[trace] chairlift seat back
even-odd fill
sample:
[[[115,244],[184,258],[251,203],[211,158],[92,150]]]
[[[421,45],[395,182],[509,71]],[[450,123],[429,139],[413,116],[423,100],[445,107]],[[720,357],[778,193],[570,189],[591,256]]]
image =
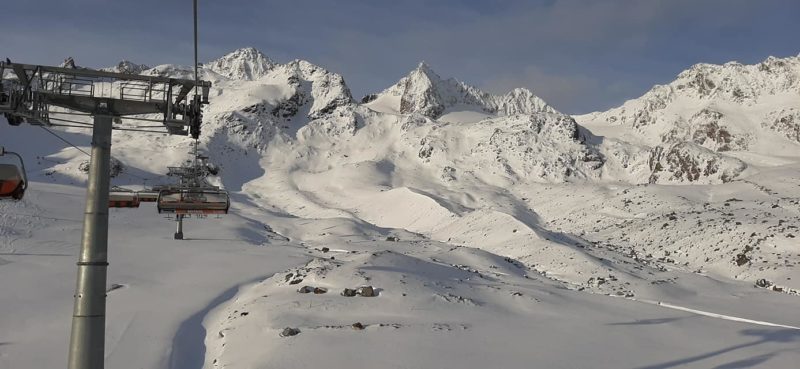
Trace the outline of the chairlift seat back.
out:
[[[109,208],[138,208],[140,204],[140,200],[137,194],[133,192],[111,192],[109,195]]]
[[[228,192],[221,190],[181,189],[160,190],[157,205],[158,213],[191,214],[227,214],[230,206],[230,202]]]
[[[0,199],[9,198],[19,200],[23,197],[25,190],[25,185],[22,172],[16,165],[10,164],[0,164]]]

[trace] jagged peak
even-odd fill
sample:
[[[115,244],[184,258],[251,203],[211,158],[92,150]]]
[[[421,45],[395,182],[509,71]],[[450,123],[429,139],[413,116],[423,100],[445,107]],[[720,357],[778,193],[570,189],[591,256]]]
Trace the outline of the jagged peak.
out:
[[[144,71],[150,69],[151,67],[144,64],[140,64],[129,61],[130,60],[122,59],[117,65],[110,67],[99,69],[102,71],[131,74],[140,74]]]
[[[440,79],[442,78],[433,70],[431,66],[424,61],[420,61],[418,65],[412,72],[416,72],[425,74],[427,76],[432,77],[434,76]]]
[[[441,76],[434,71],[425,61],[420,61],[416,68],[410,71],[403,80],[408,81],[416,81],[425,80],[431,85],[439,83],[444,80]],[[453,79],[450,79],[446,82],[458,82]]]
[[[273,64],[272,60],[259,50],[253,47],[245,47],[234,50],[221,58],[237,58],[260,59],[264,59]]]
[[[59,67],[73,69],[77,68],[76,64],[73,57],[70,56],[70,57],[65,58],[63,62],[59,64]]]
[[[710,73],[726,71],[739,74],[755,71],[765,71],[765,66],[786,66],[800,63],[800,55],[781,58],[782,57],[769,56],[759,63],[753,64],[746,64],[736,61],[730,61],[723,64],[703,63],[697,63],[678,74],[678,78],[685,76],[690,76],[699,72],[706,73]]]
[[[303,59],[295,59],[285,64],[288,67],[296,70],[300,70],[309,72],[313,72],[320,71],[324,73],[332,73],[325,68],[315,64]]]
[[[295,59],[285,64],[278,64],[274,67],[277,69],[282,69],[289,73],[293,74],[304,79],[313,80],[317,80],[324,79],[329,81],[333,81],[344,86],[348,91],[349,95],[349,88],[347,88],[343,76],[337,73],[330,71],[323,67],[302,59]]]
[[[620,109],[624,106],[642,105],[648,107],[656,106],[662,108],[671,101],[681,96],[704,99],[720,99],[740,103],[746,101],[754,101],[761,96],[796,90],[800,85],[800,57],[793,56],[782,58],[771,56],[759,63],[753,64],[745,64],[735,61],[728,62],[723,64],[699,63],[693,65],[679,73],[673,81],[663,85],[655,85],[641,97],[629,100],[622,106],[613,109]],[[626,109],[630,114],[637,114],[638,109]]]
[[[517,96],[536,96],[532,91],[526,88],[521,87],[517,87],[506,93],[506,95]]]
[[[527,114],[544,111],[555,112],[552,108],[528,89],[518,88],[502,95],[495,95],[487,93],[478,88],[465,83],[454,78],[443,79],[423,60],[418,66],[394,85],[385,90],[381,94],[371,95],[368,101],[372,101],[383,95],[400,97],[400,105],[396,108],[398,112],[404,114],[419,113],[435,119],[442,115],[448,108],[459,106],[472,106],[491,114],[507,115],[518,114]]]
[[[272,60],[260,51],[252,47],[245,47],[233,51],[207,64],[207,67],[216,72],[231,79],[252,80],[261,78],[274,68],[275,64]]]

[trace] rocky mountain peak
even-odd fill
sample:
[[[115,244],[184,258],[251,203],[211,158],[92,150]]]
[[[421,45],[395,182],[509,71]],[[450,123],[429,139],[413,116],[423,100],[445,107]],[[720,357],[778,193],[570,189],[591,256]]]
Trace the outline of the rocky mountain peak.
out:
[[[379,98],[389,96],[400,97],[398,112],[402,114],[421,114],[433,119],[439,118],[449,109],[473,110],[500,116],[518,114],[531,114],[535,112],[555,112],[552,108],[530,91],[522,88],[516,89],[504,95],[496,95],[490,94],[453,78],[445,79],[435,72],[425,61],[419,63],[417,67],[391,87],[385,90],[381,94],[369,95],[368,101],[373,101]]]
[[[352,103],[353,99],[350,90],[342,76],[307,61],[297,59],[283,65],[277,65],[273,73],[284,73],[289,84],[296,87],[296,94],[306,95],[303,99],[314,100],[309,113],[309,118],[318,118],[329,113],[338,108]],[[308,87],[302,88],[303,84]]]
[[[238,49],[218,59],[206,64],[206,67],[219,74],[234,80],[255,80],[263,77],[271,70],[275,67],[275,63],[260,51],[251,47]]]
[[[418,65],[409,75],[410,76],[414,75],[419,77],[426,78],[429,80],[434,81],[443,80],[425,61],[421,61]]]
[[[59,67],[64,68],[76,69],[76,65],[74,60],[73,57],[66,57],[63,62],[59,64]]]
[[[112,72],[116,73],[135,74],[140,74],[144,71],[152,68],[144,64],[139,64],[126,60],[121,60],[117,65],[110,67],[99,69],[102,71]]]
[[[678,75],[677,80],[670,84],[678,93],[692,95],[702,98],[718,98],[738,103],[754,101],[760,97],[797,89],[800,84],[800,58],[794,57],[782,58],[770,57],[760,63],[752,65],[747,65],[736,62],[730,62],[720,65],[702,63],[695,65]]]

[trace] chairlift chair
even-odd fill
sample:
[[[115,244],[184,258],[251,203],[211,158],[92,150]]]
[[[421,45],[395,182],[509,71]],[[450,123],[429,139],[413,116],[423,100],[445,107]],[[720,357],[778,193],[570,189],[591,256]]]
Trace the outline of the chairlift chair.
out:
[[[138,208],[140,204],[140,200],[138,195],[136,192],[118,191],[113,191],[109,193],[109,208]]]
[[[159,192],[147,190],[141,191],[136,191],[116,186],[109,192],[109,208],[138,208],[142,202],[156,202],[158,198]]]
[[[172,213],[180,215],[190,215],[227,214],[230,206],[230,199],[227,191],[216,189],[188,188],[175,188],[171,189],[162,189],[159,193],[157,204],[158,213]]]
[[[157,202],[159,194],[159,192],[155,191],[147,190],[145,191],[141,191],[137,192],[138,197],[140,202]]]
[[[4,200],[8,199],[17,201],[22,199],[28,186],[28,181],[22,157],[16,153],[4,150],[4,148],[0,145],[0,157],[8,154],[16,156],[19,161],[20,165],[0,163],[0,200]]]

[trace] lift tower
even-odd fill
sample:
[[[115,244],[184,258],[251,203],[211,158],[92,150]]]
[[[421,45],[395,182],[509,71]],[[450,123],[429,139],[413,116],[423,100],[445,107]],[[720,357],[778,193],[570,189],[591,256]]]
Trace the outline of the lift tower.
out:
[[[82,240],[79,258],[69,354],[69,369],[102,369],[104,365],[104,350],[108,230],[110,148],[113,129],[135,130],[140,127],[125,123],[135,121],[158,122],[149,129],[177,135],[191,135],[195,140],[199,137],[202,118],[202,106],[208,103],[210,82],[186,79],[105,72],[79,68],[68,68],[14,63],[0,61],[0,111],[13,127],[24,122],[34,125],[51,126],[68,126],[92,129],[92,146]],[[75,116],[92,117],[92,122],[71,120]],[[187,98],[194,89],[194,98]]]

